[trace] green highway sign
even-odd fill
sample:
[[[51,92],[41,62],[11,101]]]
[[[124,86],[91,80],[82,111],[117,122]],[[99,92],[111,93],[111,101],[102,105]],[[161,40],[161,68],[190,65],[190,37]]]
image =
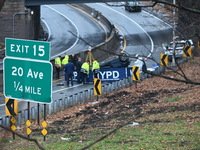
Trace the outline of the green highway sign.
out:
[[[50,62],[44,61],[30,61],[27,59],[13,59],[13,57],[7,57],[5,58],[4,59],[4,93],[5,97],[15,99],[31,101],[38,102],[47,103],[51,103],[52,99],[52,65]]]
[[[44,60],[49,61],[50,59],[50,43],[48,42],[35,41],[31,40],[14,39],[10,38],[6,38],[5,42],[6,44],[6,56],[22,58],[27,58],[40,60]]]

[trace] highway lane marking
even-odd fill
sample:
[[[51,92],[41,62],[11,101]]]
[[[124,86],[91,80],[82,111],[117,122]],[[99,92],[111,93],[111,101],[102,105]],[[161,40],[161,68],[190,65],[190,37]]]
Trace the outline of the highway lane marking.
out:
[[[77,32],[76,36],[76,40],[73,45],[69,48],[58,54],[51,57],[51,59],[54,59],[59,56],[63,54],[66,54],[66,52],[73,48],[75,46],[79,40],[79,35],[80,37],[79,31],[77,27],[72,20],[71,20],[66,16],[57,10],[52,7],[51,7],[47,5],[43,5],[51,9],[59,14],[71,22],[75,28]]]
[[[99,3],[96,4],[111,10],[123,16],[135,24],[146,34],[150,41],[151,45],[151,50],[148,56],[146,57],[150,57],[154,50],[154,43],[151,37],[140,25],[130,18],[116,10],[113,9],[109,7]]]
[[[52,93],[60,92],[61,91],[72,88],[81,86],[82,85],[84,84],[77,84],[79,85],[75,85],[70,87],[63,88],[58,90],[53,91]]]
[[[144,10],[141,10],[145,13],[146,13],[151,16],[162,22],[163,22],[170,27],[173,28],[171,25],[157,17]]]
[[[104,30],[106,37],[105,42],[108,38],[108,35],[107,34],[105,25],[98,21],[97,19],[93,18],[93,16],[82,10],[73,6],[73,5],[68,4],[69,6],[81,12],[89,17],[100,25]]]
[[[55,80],[52,82],[57,82],[65,79],[63,78]]]
[[[51,35],[51,31],[48,25],[44,19],[42,18],[41,20],[43,21],[47,28],[48,32],[48,36],[47,41],[49,41]]]

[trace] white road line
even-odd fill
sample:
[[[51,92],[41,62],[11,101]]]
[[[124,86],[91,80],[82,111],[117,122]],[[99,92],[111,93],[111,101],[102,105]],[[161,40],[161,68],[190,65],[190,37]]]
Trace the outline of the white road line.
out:
[[[153,17],[162,22],[163,22],[170,27],[173,28],[171,25],[157,17],[153,15],[146,11],[142,10],[143,12]]]
[[[81,86],[82,85],[84,84],[79,84],[77,85],[76,85],[69,87],[57,90],[56,90],[51,93],[54,93],[66,90],[67,89],[68,89]]]
[[[48,25],[45,21],[45,20],[41,18],[41,19],[46,26],[48,31],[48,36],[47,41],[49,41],[51,35],[51,31]]]
[[[109,38],[108,37],[106,30],[106,26],[92,16],[88,13],[72,5],[69,4],[67,5],[81,12],[92,19],[93,20],[97,23],[102,27],[104,31],[106,36],[105,41]]]
[[[74,21],[72,21],[66,16],[57,10],[47,5],[43,5],[51,9],[59,14],[71,22],[76,29],[77,33],[76,38],[76,40],[73,45],[69,48],[58,54],[51,57],[51,59],[54,59],[63,54],[64,54],[71,49],[76,45],[79,39],[79,31],[77,27],[73,22]]]
[[[129,20],[138,26],[148,37],[151,43],[151,53],[146,57],[150,57],[154,50],[154,43],[152,39],[148,33],[137,23],[133,20],[125,15],[121,13],[116,10],[113,9],[108,6],[98,3],[97,4],[107,8],[121,15]]]

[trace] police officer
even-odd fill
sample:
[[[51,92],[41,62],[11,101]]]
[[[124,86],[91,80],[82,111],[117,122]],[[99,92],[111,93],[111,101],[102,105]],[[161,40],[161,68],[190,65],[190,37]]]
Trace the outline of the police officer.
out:
[[[71,86],[73,86],[73,79],[74,65],[69,58],[69,62],[65,65],[65,75],[66,77],[65,78],[67,82],[67,86],[69,86],[69,81],[71,81]]]
[[[81,71],[81,67],[82,65],[81,58],[79,57],[77,62],[76,63],[77,79],[77,83],[79,84],[82,83],[82,77],[81,74],[82,76]]]
[[[89,82],[89,76],[88,78],[89,72],[89,61],[88,63],[87,61],[83,63],[81,67],[81,75],[82,73],[81,77],[82,75],[82,80],[83,84],[85,84]]]
[[[98,62],[95,60],[92,62],[92,69],[94,76],[94,78],[97,78],[98,74],[100,70],[100,66]]]
[[[76,65],[76,63],[78,59],[77,58],[75,54],[71,54],[73,55],[70,55],[69,59],[70,57],[71,61],[74,65],[75,67]]]
[[[61,56],[58,56],[55,60],[55,64],[56,74],[56,78],[59,79],[60,79],[60,75],[61,65]]]
[[[63,68],[65,69],[65,65],[67,64],[69,60],[69,56],[67,55],[65,55],[64,59],[62,61]],[[65,70],[64,72],[65,80],[67,81],[65,73]]]
[[[62,61],[62,65],[64,66],[68,63],[69,57],[68,55],[65,55],[64,59]]]

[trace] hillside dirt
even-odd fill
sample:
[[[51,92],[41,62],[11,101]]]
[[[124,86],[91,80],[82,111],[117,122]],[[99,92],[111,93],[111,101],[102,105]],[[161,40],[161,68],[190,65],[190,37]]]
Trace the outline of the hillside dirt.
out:
[[[170,80],[159,77],[153,77],[137,83],[137,88],[135,84],[132,87],[126,88],[111,94],[105,96],[105,98],[101,98],[97,103],[93,104],[90,102],[86,104],[68,109],[56,114],[49,116],[48,119],[49,122],[54,122],[50,126],[50,132],[61,133],[66,132],[64,133],[74,134],[77,132],[84,132],[87,128],[103,127],[106,129],[112,129],[129,123],[135,121],[140,117],[155,114],[182,111],[188,110],[194,115],[189,117],[197,118],[200,122],[200,98],[199,100],[200,93],[200,58],[196,57],[191,59],[187,62],[181,65],[182,70],[189,81],[190,80],[199,84],[199,85],[189,84],[183,83]],[[164,75],[173,79],[178,79],[183,80],[185,79],[173,71],[167,70],[160,75]],[[178,97],[183,100],[181,101],[171,103],[167,103],[164,99],[169,98],[173,99],[174,97]],[[179,73],[181,73],[180,69],[175,70]]]
[[[156,114],[154,115],[163,113],[174,112],[174,113],[187,110],[190,114],[183,116],[178,116],[181,117],[186,118],[189,120],[194,118],[200,122],[200,85],[178,82],[154,76],[155,77],[148,78],[143,81],[137,83],[137,88],[135,84],[132,86],[110,94],[104,97],[99,99],[98,103],[94,103],[90,102],[64,110],[58,113],[51,115],[47,117],[48,126],[47,129],[49,134],[61,134],[61,136],[66,133],[71,136],[75,136],[77,134],[83,134],[89,131],[92,131],[93,128],[99,128],[103,129],[105,133],[120,126],[124,126],[133,122],[144,123],[138,120],[141,117]],[[200,84],[200,57],[194,57],[187,62],[181,65],[182,70],[187,77],[188,81],[191,80],[196,83]],[[173,71],[167,70],[160,75],[168,76],[173,79],[184,79],[179,75]],[[40,134],[42,127],[36,125],[38,121],[34,121],[32,126],[33,134]],[[11,133],[5,131],[1,131],[0,138],[12,137]],[[167,103],[165,99],[173,98],[178,97],[182,100],[180,101],[171,103]],[[25,124],[21,130],[16,131],[24,135],[26,133],[26,129]],[[148,119],[144,121],[149,122],[167,121],[165,120],[152,120]],[[77,139],[84,141],[86,137],[80,137],[83,139]],[[176,71],[181,74],[181,72],[178,68]],[[177,116],[173,118],[170,120],[175,120]]]

